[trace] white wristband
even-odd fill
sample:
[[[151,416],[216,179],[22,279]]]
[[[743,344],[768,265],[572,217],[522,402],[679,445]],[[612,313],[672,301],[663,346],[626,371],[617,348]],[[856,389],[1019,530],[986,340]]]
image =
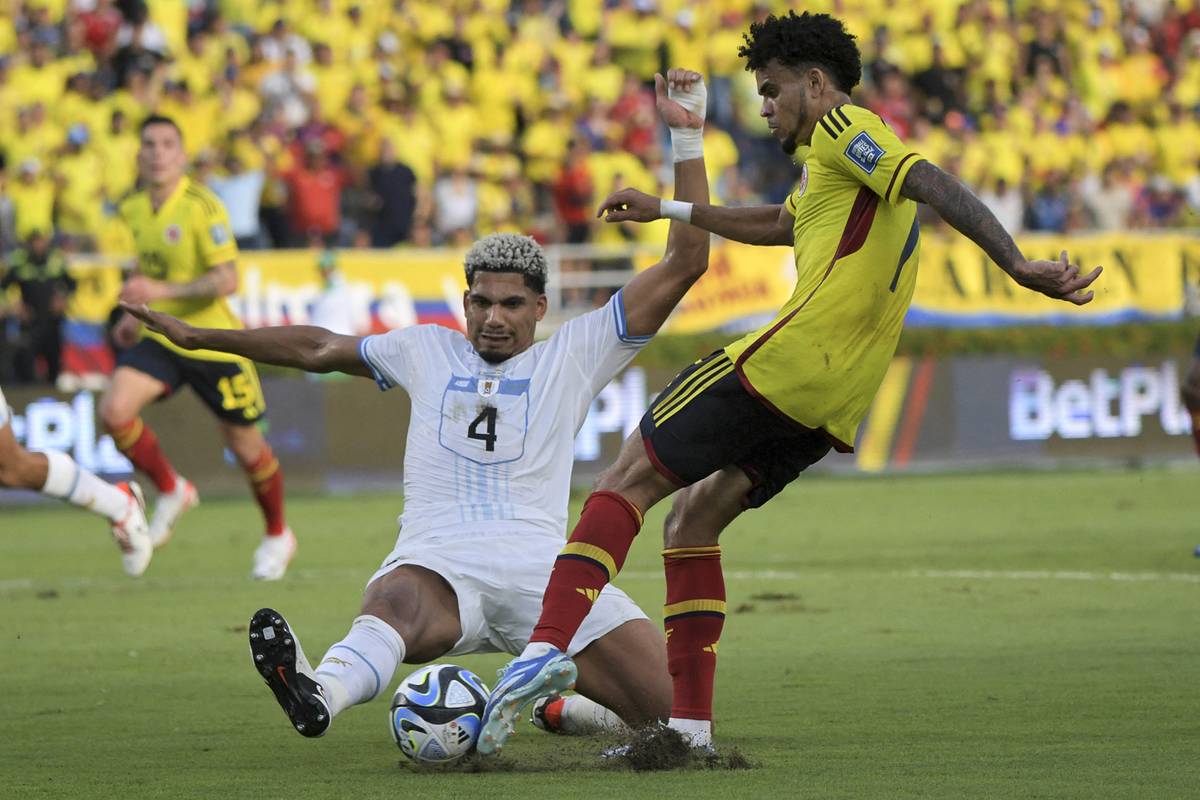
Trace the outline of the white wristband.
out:
[[[662,199],[660,202],[660,218],[675,220],[685,223],[690,223],[693,209],[693,203],[689,202]]]
[[[672,144],[673,162],[677,163],[682,161],[703,158],[703,134],[702,129],[688,128],[669,128]]]

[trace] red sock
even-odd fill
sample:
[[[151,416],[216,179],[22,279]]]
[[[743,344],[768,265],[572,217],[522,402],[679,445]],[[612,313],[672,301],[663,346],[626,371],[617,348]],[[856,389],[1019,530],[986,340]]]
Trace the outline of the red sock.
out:
[[[1200,410],[1190,412],[1192,423],[1192,433],[1198,455],[1200,455]]]
[[[711,720],[718,644],[725,620],[726,600],[719,546],[668,549],[663,552],[666,577],[667,597],[664,613],[664,624],[667,641],[668,668],[673,680],[672,718]]]
[[[263,452],[254,463],[243,467],[250,479],[252,489],[266,522],[266,532],[268,536],[280,535],[284,532],[286,525],[284,515],[283,488],[283,478],[281,468],[270,447],[264,444]]]
[[[176,486],[176,472],[161,450],[158,438],[155,433],[144,424],[140,417],[136,417],[130,422],[110,432],[118,449],[129,458],[137,468],[149,476],[160,492],[172,492]]]
[[[615,492],[599,491],[589,496],[580,519],[569,540],[557,559],[544,595],[541,616],[531,636],[530,642],[546,642],[564,652],[605,585],[613,579],[621,568],[642,523],[641,513],[627,500]]]

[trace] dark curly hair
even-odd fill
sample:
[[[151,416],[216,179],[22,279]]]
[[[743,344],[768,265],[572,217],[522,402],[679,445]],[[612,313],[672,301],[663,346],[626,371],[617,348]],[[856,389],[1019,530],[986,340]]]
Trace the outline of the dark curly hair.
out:
[[[739,57],[746,59],[746,70],[752,71],[764,68],[771,59],[793,69],[815,66],[821,67],[834,79],[840,90],[848,93],[860,82],[862,70],[861,57],[855,42],[855,37],[847,31],[841,21],[827,14],[812,14],[807,11],[797,16],[793,10],[785,17],[770,15],[760,22],[751,23],[749,33],[742,35],[746,43],[739,47]]]

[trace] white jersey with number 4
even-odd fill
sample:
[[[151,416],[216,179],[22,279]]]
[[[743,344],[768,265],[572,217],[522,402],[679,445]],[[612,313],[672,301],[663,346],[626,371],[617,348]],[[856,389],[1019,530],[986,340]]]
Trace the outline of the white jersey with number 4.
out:
[[[462,333],[437,325],[416,326],[362,339],[359,353],[382,389],[400,386],[410,395],[412,408],[404,462],[405,507],[400,519],[402,541],[421,535],[458,537],[518,532],[543,533],[562,538],[565,533],[575,438],[594,398],[650,338],[628,335],[621,291],[602,308],[571,320],[548,339],[497,365],[483,361]]]

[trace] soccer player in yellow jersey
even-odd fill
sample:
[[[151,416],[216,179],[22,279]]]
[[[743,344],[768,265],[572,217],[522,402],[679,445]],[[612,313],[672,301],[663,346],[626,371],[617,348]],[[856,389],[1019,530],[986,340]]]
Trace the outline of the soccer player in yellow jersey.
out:
[[[123,347],[110,387],[101,400],[100,416],[121,451],[155,482],[160,494],[150,524],[150,534],[156,548],[167,542],[179,517],[198,501],[196,487],[173,469],[153,432],[139,416],[143,407],[188,385],[215,414],[227,444],[247,474],[266,523],[266,532],[254,555],[252,576],[266,581],[282,578],[297,546],[284,518],[282,474],[278,463],[257,425],[266,411],[256,368],[244,358],[214,351],[184,351],[156,332],[140,332],[139,320],[127,315],[115,326],[114,337]],[[181,131],[170,117],[150,116],[142,123],[138,159],[142,187],[122,202],[119,213],[133,235],[138,267],[121,291],[123,302],[143,303],[199,326],[229,329],[242,327],[224,299],[237,288],[236,249],[225,208],[209,189],[185,175],[186,159]]]
[[[556,566],[544,596],[542,616],[523,655],[510,663],[506,677],[492,694],[484,720],[480,752],[498,748],[487,736],[505,738],[495,720],[546,693],[536,687],[546,673],[566,668],[564,647],[589,611],[591,597],[618,573],[647,509],[680,489],[664,530],[667,595],[664,613],[674,694],[670,725],[697,747],[711,747],[712,696],[717,647],[724,620],[725,596],[718,541],[721,530],[744,510],[759,507],[832,448],[848,452],[893,355],[915,283],[920,233],[916,218],[916,202],[928,203],[952,226],[973,240],[1019,285],[1081,305],[1093,298],[1087,289],[1101,270],[1082,276],[1063,253],[1061,261],[1028,261],[987,208],[962,184],[906,147],[875,114],[850,103],[849,93],[861,78],[861,59],[853,38],[839,21],[825,14],[790,14],[753,23],[739,52],[756,78],[763,117],[787,154],[806,148],[796,187],[782,206],[728,208],[664,201],[627,189],[608,197],[600,207],[609,222],[675,219],[748,244],[794,245],[798,279],[794,293],[770,324],[683,370],[652,404],[638,430],[626,442],[615,465],[603,474]]]

